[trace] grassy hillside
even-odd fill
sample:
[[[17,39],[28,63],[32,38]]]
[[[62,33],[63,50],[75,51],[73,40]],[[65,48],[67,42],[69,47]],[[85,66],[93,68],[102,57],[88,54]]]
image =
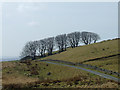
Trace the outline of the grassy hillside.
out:
[[[63,80],[68,79],[70,78],[79,76],[82,77],[82,76],[87,77],[89,73],[86,72],[81,70],[70,67],[64,66],[55,65],[51,64],[47,64],[43,62],[35,61],[31,61],[29,65],[23,63],[15,62],[3,62],[3,74],[2,72],[3,76],[3,84],[6,83],[6,84],[9,83],[7,84],[12,83],[18,83],[22,82],[23,83],[30,82],[40,79],[38,80],[44,81],[45,79],[56,80]],[[50,74],[48,76],[48,73],[52,73]],[[12,78],[8,78],[10,77],[12,76]],[[35,73],[38,72],[38,74]],[[93,76],[92,73],[91,75]],[[25,78],[25,82],[24,80]],[[22,80],[24,81],[21,81]]]
[[[109,70],[113,71],[118,72],[118,56],[114,56],[114,57],[105,58],[94,61],[89,61],[84,63],[84,64],[88,64],[96,66]]]
[[[107,79],[105,79],[93,74],[77,69],[71,67],[48,64],[44,62],[36,61],[39,60],[50,59],[57,60],[61,60],[73,62],[75,63],[80,62],[86,61],[85,64],[89,64],[94,65],[107,69],[112,70],[117,72],[118,70],[118,56],[111,57],[97,60],[95,61],[88,61],[88,60],[111,55],[118,54],[118,39],[116,39],[112,40],[104,41],[102,42],[89,45],[80,46],[75,48],[68,48],[67,51],[57,54],[49,56],[44,58],[40,58],[34,61],[29,60],[25,63],[21,63],[18,61],[10,61],[2,62],[2,83],[4,88],[8,88],[8,89],[13,87],[16,88],[40,88],[117,88],[118,86],[118,84],[117,83]]]
[[[68,48],[67,51],[63,52],[59,54],[54,55],[43,58],[43,59],[47,59],[60,60],[68,61],[73,62],[82,62],[86,60],[92,59],[100,57],[108,56],[109,55],[118,54],[118,39],[114,39],[114,40],[103,41],[103,42],[91,44],[89,45],[80,46],[75,48]]]
[[[77,87],[82,88],[90,87],[93,88],[97,87],[108,88],[106,87],[112,88],[116,88],[118,87],[117,83],[113,82],[113,81],[102,78],[96,75],[91,74],[81,70],[65,66],[54,65],[52,64],[47,64],[43,62],[36,61],[32,61],[28,63],[21,63],[17,61],[11,61],[13,62],[8,61],[10,62],[3,62],[3,71],[2,75],[3,75],[2,79],[2,83],[4,88],[8,88],[9,89],[13,87],[16,88],[35,88],[35,87],[40,88],[48,88],[52,87],[61,88],[79,88]]]
[[[118,45],[118,40],[120,40],[120,39],[115,39],[111,40],[103,41],[101,42],[88,45],[81,46],[74,48],[68,48],[67,51],[63,52],[59,54],[54,55],[43,58],[42,58],[43,60],[46,59],[60,60],[73,62],[75,63],[79,63],[84,62],[86,63],[83,64],[88,64],[95,65],[102,68],[118,72],[118,57],[119,55],[113,57],[103,58],[100,57],[104,57],[112,55],[119,54]],[[95,58],[101,58],[101,59],[93,61],[89,61],[89,60],[93,59],[97,59]],[[86,62],[84,61],[88,61],[87,62]]]

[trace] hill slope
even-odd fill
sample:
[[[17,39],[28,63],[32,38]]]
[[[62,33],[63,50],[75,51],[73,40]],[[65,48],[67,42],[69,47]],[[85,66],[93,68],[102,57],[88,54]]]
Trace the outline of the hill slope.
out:
[[[17,61],[10,61],[8,62],[3,62],[2,75],[2,81],[3,89],[8,90],[18,88],[117,88],[118,86],[119,85],[115,82],[101,77],[84,71],[79,69],[74,68],[65,66],[61,66],[52,64],[48,64],[43,62],[37,61],[30,61],[30,63],[21,63]]]
[[[68,48],[67,51],[63,52],[59,54],[53,55],[43,58],[42,59],[42,60],[46,59],[61,60],[73,62],[81,62],[91,59],[93,59],[106,56],[118,54],[118,40],[120,39],[115,39],[111,40],[103,41],[101,42],[88,45],[81,46],[74,48]]]
[[[94,75],[90,73],[77,69],[69,67],[64,66],[60,66],[51,64],[49,64],[42,62],[39,61],[40,59],[37,62],[37,60],[28,60],[28,63],[26,60],[26,63],[21,63],[18,61],[12,61],[2,62],[2,76],[3,74],[2,81],[3,86],[5,89],[10,88],[26,88],[24,87],[31,88],[43,88],[66,88],[90,88],[108,88],[106,87],[113,88],[117,88],[118,86],[119,85],[115,82],[113,82],[110,80],[99,77],[101,76]],[[89,61],[89,59],[93,59],[101,57],[109,56],[111,55],[118,54],[118,39],[113,39],[115,40],[111,40],[93,44],[89,45],[86,45],[75,48],[68,48],[67,51],[57,54],[43,58],[40,58],[42,59],[46,59],[61,60],[73,62],[81,62],[86,61],[85,64],[88,63],[86,64],[96,65],[104,68],[111,69],[111,67],[113,71],[118,71],[117,69],[118,65],[116,59],[117,61],[117,56],[108,58],[103,60]],[[112,64],[112,65],[110,64],[111,62]],[[108,66],[105,65],[108,64]]]

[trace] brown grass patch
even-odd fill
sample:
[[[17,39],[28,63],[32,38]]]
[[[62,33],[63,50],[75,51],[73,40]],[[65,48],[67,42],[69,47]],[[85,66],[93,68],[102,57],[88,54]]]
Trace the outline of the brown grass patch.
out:
[[[2,78],[2,82],[3,86],[5,84],[16,84],[20,83],[24,84],[30,82],[34,82],[38,80],[38,78],[33,78],[24,76],[20,76],[19,74],[19,76],[7,75],[8,76],[4,75]]]

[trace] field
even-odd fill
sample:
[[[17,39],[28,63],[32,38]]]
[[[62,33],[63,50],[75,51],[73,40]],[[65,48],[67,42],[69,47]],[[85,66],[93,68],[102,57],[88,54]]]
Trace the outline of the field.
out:
[[[96,43],[88,45],[81,46],[74,48],[68,48],[67,51],[63,52],[59,54],[53,55],[43,58],[41,59],[46,59],[61,60],[73,62],[81,62],[91,59],[102,57],[111,55],[118,54],[118,39],[116,39],[114,40],[103,41],[99,43]]]
[[[5,89],[6,88],[11,88],[11,85],[15,85],[13,87],[17,88],[24,87],[28,88],[30,87],[35,88],[35,87],[39,88],[43,88],[47,87],[47,88],[51,87],[64,88],[62,87],[66,88],[70,87],[73,88],[77,87],[82,88],[89,87],[93,88],[98,87],[105,88],[109,87],[110,88],[116,88],[118,87],[117,83],[114,82],[110,80],[105,79],[100,77],[86,72],[78,69],[76,69],[69,67],[56,65],[43,63],[44,62],[35,61],[31,61],[29,64],[29,65],[22,63],[17,62],[19,61],[16,61],[12,62],[4,62],[3,65],[3,71],[2,75],[3,75],[2,79],[3,79],[2,83]]]
[[[94,61],[85,62],[84,64],[88,64],[97,66],[105,69],[113,71],[118,72],[118,56],[113,56],[115,57],[112,57],[101,59]]]
[[[96,66],[106,69],[118,72],[118,59],[119,55],[112,57],[107,58],[103,58],[100,57],[103,57],[113,55],[119,54],[118,41],[120,39],[115,39],[111,40],[103,41],[101,42],[88,45],[81,46],[74,48],[68,48],[67,51],[63,52],[59,54],[54,55],[43,58],[41,59],[44,60],[49,59],[56,60],[60,60],[72,62],[77,63],[86,62],[85,63],[84,64],[96,65]],[[100,58],[102,59],[96,60],[94,61],[84,62],[92,59],[97,59],[95,58]]]
[[[67,51],[56,54],[42,58],[38,58],[35,60],[26,60],[26,62],[22,63],[19,62],[21,61],[10,61],[2,62],[2,82],[4,89],[17,88],[118,88],[118,83],[111,80],[105,79],[99,76],[77,69],[70,67],[58,65],[50,64],[48,64],[44,62],[40,62],[39,60],[44,60],[48,59],[59,60],[67,61],[76,63],[85,62],[82,64],[86,64],[95,65],[102,68],[118,72],[118,56],[120,56],[115,54],[118,54],[118,39],[114,39],[114,40],[103,41],[101,42],[88,45],[81,46],[74,48],[68,48]],[[98,60],[90,61],[88,60],[98,58],[108,56],[110,55],[116,55],[116,56],[105,58],[100,59]]]

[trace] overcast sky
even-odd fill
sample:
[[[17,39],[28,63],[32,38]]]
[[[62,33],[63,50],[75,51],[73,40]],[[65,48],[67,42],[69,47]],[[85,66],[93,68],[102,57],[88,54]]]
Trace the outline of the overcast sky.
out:
[[[33,40],[37,40],[61,34],[68,33],[76,31],[87,31],[94,32],[100,35],[101,39],[101,40],[110,39],[118,37],[118,4],[117,2],[107,3],[103,3],[97,2],[99,3],[91,2],[87,2],[83,3],[83,2],[76,3],[70,2],[72,3],[66,2],[68,3],[63,2],[53,3],[55,2],[47,3],[41,3],[43,2],[37,3],[14,3],[10,2],[12,3],[5,3],[3,4],[2,19],[3,32],[2,33],[2,56],[9,56],[13,57],[15,56],[19,56],[22,49],[27,41]]]

